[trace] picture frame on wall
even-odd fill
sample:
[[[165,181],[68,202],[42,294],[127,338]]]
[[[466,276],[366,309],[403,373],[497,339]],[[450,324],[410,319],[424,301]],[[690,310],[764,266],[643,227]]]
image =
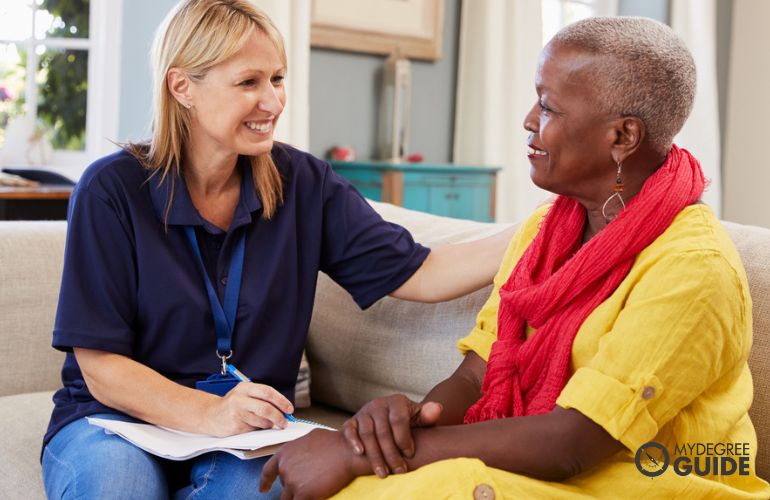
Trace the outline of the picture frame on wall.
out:
[[[388,54],[397,51],[409,59],[436,60],[440,58],[443,35],[444,13],[444,0],[313,0],[311,14],[311,45],[315,47],[378,54]]]

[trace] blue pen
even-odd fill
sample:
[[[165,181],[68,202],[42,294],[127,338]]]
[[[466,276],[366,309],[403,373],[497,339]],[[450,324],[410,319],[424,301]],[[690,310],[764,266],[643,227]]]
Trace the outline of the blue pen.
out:
[[[228,363],[226,366],[226,371],[232,375],[237,379],[242,382],[251,382],[249,378],[247,377],[241,372],[233,365]],[[296,422],[296,418],[292,415],[288,413],[284,413],[285,418],[289,421]]]

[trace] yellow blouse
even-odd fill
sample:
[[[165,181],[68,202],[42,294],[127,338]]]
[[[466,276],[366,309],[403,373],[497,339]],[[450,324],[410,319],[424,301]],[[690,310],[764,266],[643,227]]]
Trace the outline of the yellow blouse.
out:
[[[692,205],[681,212],[663,234],[639,254],[631,270],[613,294],[589,315],[575,337],[571,360],[573,374],[557,400],[558,406],[580,410],[628,448],[591,470],[557,484],[487,467],[477,459],[444,460],[403,475],[393,475],[382,481],[374,477],[359,478],[341,493],[342,497],[366,494],[366,498],[468,498],[487,487],[499,498],[722,498],[770,498],[770,485],[755,475],[756,435],[748,415],[753,389],[747,362],[752,339],[751,301],[747,280],[738,253],[716,217],[706,205]],[[522,225],[510,244],[495,280],[494,290],[477,317],[475,328],[457,344],[462,353],[473,351],[486,360],[496,336],[499,290],[534,237],[548,207],[542,207]],[[638,470],[635,459],[639,447],[654,440],[667,450],[670,463],[660,475],[651,478]],[[725,455],[728,444],[733,444],[729,457],[737,465],[743,464],[745,474],[715,472],[712,457]],[[640,467],[652,474],[660,471],[665,461],[659,448],[640,454]],[[687,473],[687,466],[699,465],[701,474]],[[701,451],[711,442],[713,450]],[[707,462],[712,469],[703,475]]]

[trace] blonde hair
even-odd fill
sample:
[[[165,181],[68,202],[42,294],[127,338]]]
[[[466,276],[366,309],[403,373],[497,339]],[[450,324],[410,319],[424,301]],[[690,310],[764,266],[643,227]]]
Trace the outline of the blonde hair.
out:
[[[155,175],[161,175],[161,184],[171,177],[172,187],[165,211],[167,217],[173,200],[174,184],[181,171],[184,144],[190,140],[190,114],[173,96],[167,87],[167,74],[172,67],[184,70],[193,81],[203,79],[212,67],[226,60],[241,49],[255,28],[266,35],[275,46],[283,65],[288,65],[282,37],[268,16],[255,7],[247,0],[184,0],[175,6],[157,30],[152,48],[153,90],[153,111],[151,139],[146,143],[129,143],[125,148]],[[264,218],[269,219],[283,200],[283,194],[281,178],[270,152],[250,158],[255,188],[262,203]]]
[[[681,130],[693,107],[696,88],[696,69],[691,53],[683,42],[670,27],[652,19],[637,17],[595,17],[576,22],[560,30],[549,42],[570,45],[594,55],[601,56],[591,70],[602,78],[595,78],[600,97],[599,104],[605,112],[622,116],[636,116],[643,121],[647,129],[647,139],[655,150],[664,154],[670,149],[674,136]]]

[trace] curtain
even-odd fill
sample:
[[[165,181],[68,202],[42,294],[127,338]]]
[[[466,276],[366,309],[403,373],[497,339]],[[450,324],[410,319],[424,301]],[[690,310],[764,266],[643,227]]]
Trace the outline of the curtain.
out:
[[[527,156],[527,133],[523,128],[523,121],[527,112],[535,102],[534,77],[538,55],[542,47],[541,0],[474,0],[462,2],[459,48],[458,76],[453,161],[457,164],[499,166],[503,169],[498,173],[496,203],[496,220],[506,222],[520,220],[528,216],[549,195],[532,184],[529,175],[529,162]]]
[[[309,82],[310,50],[310,3],[306,0],[250,0],[259,8],[269,15],[283,36],[287,52],[288,70],[285,82],[287,97],[287,103],[276,128],[275,139],[289,144],[303,150],[307,150],[309,146]]]
[[[687,122],[675,139],[676,144],[687,149],[699,159],[705,175],[711,181],[702,199],[720,216],[722,207],[721,188],[721,155],[716,60],[716,0],[671,0],[671,25],[674,30],[684,41],[692,53],[697,70],[697,91],[693,110]]]
[[[728,107],[725,140],[724,187],[724,218],[731,221],[770,228],[770,211],[768,207],[767,187],[770,183],[770,161],[767,156],[768,138],[766,118],[770,112],[770,57],[770,38],[766,21],[770,18],[770,3],[765,0],[742,0],[733,3],[732,28],[728,92]]]

